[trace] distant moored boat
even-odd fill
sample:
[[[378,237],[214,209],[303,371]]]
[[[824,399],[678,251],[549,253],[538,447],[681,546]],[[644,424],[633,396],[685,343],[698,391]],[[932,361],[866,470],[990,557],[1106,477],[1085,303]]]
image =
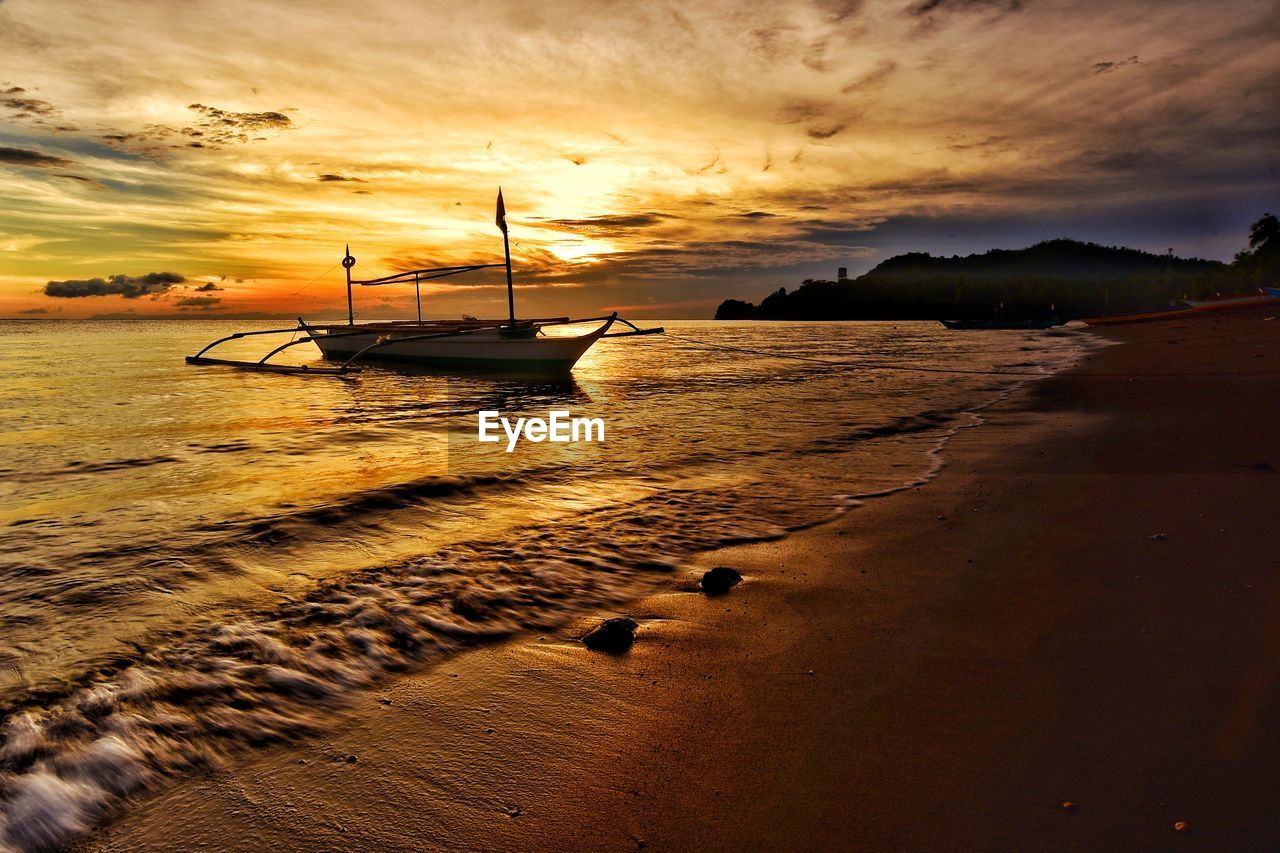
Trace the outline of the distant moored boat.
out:
[[[957,330],[1009,330],[1046,329],[1067,323],[1066,318],[1054,317],[1035,319],[983,319],[965,320],[961,319],[949,320],[944,319],[938,321],[947,328]]]
[[[1280,294],[1273,293],[1276,288],[1260,288],[1257,292],[1250,294],[1237,294],[1219,295],[1203,300],[1186,300],[1188,304],[1198,311],[1227,310],[1243,308],[1266,304],[1275,298],[1280,298]]]

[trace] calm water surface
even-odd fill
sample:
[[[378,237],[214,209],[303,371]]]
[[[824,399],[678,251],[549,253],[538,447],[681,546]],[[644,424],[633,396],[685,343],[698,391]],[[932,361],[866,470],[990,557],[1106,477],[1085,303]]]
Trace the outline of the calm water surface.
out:
[[[477,640],[555,624],[584,610],[617,604],[669,581],[687,556],[715,545],[773,536],[828,518],[857,497],[900,487],[929,474],[938,441],[1024,377],[895,371],[881,365],[1041,372],[1075,358],[1082,344],[1073,332],[948,332],[936,324],[666,323],[671,335],[604,341],[592,349],[565,383],[479,376],[455,378],[372,367],[349,378],[281,376],[185,365],[181,357],[227,332],[269,323],[0,321],[0,716],[0,846],[29,846],[82,830],[129,793],[251,746],[320,729],[352,694],[392,672],[421,665]],[[607,441],[592,445],[523,444],[514,454],[474,442],[476,411],[544,417],[551,408],[605,420]],[[229,357],[266,353],[270,338],[252,338],[225,348]],[[298,362],[316,358],[307,345],[293,349]],[[790,354],[841,362],[825,364],[786,358]]]

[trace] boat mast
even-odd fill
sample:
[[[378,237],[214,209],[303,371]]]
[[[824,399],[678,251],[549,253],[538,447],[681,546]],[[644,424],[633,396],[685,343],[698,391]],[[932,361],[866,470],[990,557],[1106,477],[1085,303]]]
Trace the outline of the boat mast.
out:
[[[512,270],[508,231],[505,215],[505,206],[502,194],[501,187],[499,187],[496,209],[496,225],[501,229],[503,236],[509,308],[509,324],[514,327],[516,320],[514,308],[514,298],[512,278]]]
[[[352,288],[351,269],[355,264],[355,259],[350,253],[349,248],[349,244],[346,244],[345,253],[342,263],[346,276],[347,297],[349,314],[349,325],[354,325],[354,317],[352,293]]]
[[[516,322],[514,307],[514,300],[512,276],[512,269],[508,235],[504,228],[504,246],[506,265],[506,273],[508,294],[509,312],[509,322],[513,327]]]

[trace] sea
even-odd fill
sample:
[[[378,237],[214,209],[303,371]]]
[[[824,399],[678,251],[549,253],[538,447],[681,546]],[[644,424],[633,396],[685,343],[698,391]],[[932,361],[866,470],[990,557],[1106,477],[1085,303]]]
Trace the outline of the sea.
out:
[[[454,376],[372,365],[349,377],[284,375],[187,364],[182,357],[233,331],[278,328],[279,322],[0,320],[0,851],[62,843],[120,810],[130,798],[259,749],[327,730],[360,692],[482,642],[555,627],[584,614],[621,611],[635,598],[688,578],[690,556],[726,544],[781,537],[932,477],[943,463],[947,437],[980,422],[983,406],[1080,358],[1088,343],[1076,330],[951,332],[934,323],[663,322],[668,334],[600,341],[565,380],[478,375]],[[512,419],[566,412],[604,424],[602,442],[477,442],[481,410]],[[255,359],[290,336],[230,340],[212,355]],[[311,343],[283,352],[294,363],[321,363]]]

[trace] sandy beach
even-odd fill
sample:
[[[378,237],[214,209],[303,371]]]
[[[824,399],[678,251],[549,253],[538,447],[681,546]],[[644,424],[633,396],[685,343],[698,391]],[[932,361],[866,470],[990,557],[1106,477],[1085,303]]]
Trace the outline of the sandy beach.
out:
[[[617,657],[589,651],[576,640],[601,614],[552,632],[474,649],[370,693],[333,734],[243,758],[234,768],[161,790],[79,845],[81,849],[1006,849],[1275,849],[1280,843],[1274,793],[1280,782],[1280,580],[1277,532],[1280,328],[1272,313],[1245,312],[1115,329],[1078,369],[1019,389],[949,441],[940,475],[921,487],[869,502],[835,521],[782,540],[709,552],[665,591],[624,608],[641,625],[632,651]],[[693,585],[702,569],[735,566],[747,579],[728,596],[707,599]]]

